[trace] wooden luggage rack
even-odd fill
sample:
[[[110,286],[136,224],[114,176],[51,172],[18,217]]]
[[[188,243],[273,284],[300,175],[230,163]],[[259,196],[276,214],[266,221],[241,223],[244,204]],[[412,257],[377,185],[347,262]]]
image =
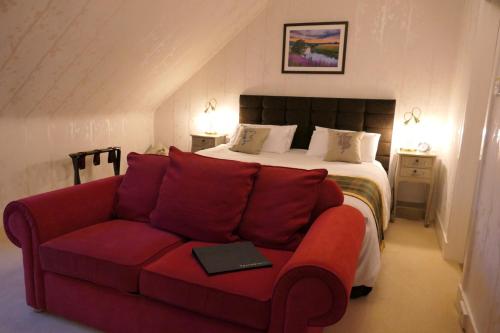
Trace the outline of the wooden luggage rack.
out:
[[[93,155],[93,165],[100,165],[100,155],[103,153],[108,153],[108,163],[113,163],[114,174],[119,176],[120,170],[121,151],[120,147],[107,147],[109,148],[90,150],[92,151],[87,151],[68,154],[71,157],[74,171],[74,185],[81,184],[81,181],[79,171],[85,169],[86,165],[85,160],[86,156]]]

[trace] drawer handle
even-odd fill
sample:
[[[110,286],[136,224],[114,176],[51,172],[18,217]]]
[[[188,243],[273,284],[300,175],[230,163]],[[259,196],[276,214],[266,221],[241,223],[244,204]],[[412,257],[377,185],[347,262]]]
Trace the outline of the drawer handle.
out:
[[[416,159],[415,162],[418,163],[419,163],[419,159]]]
[[[413,170],[413,174],[416,174],[417,172],[417,170]]]

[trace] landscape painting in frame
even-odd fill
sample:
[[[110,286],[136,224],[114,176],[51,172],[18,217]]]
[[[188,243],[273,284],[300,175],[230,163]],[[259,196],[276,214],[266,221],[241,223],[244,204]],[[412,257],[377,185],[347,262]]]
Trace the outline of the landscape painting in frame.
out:
[[[284,31],[282,69],[282,73],[334,74],[344,74],[344,69],[348,26],[348,22],[323,22],[321,23],[303,23],[285,24]]]

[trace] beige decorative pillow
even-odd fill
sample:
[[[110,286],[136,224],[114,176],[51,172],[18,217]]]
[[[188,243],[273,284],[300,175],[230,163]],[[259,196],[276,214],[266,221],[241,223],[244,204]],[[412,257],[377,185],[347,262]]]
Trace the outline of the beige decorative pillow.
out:
[[[242,127],[238,134],[234,145],[228,149],[233,151],[251,154],[259,154],[265,141],[270,133],[270,128],[260,128]]]
[[[339,161],[353,163],[361,163],[361,139],[364,133],[362,132],[348,132],[333,130],[329,130],[328,150],[325,156],[324,161]]]

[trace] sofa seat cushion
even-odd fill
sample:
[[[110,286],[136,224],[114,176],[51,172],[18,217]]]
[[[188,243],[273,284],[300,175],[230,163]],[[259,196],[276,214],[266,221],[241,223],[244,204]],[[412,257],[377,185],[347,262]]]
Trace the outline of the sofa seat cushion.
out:
[[[156,229],[145,223],[122,220],[112,220],[87,227],[64,235],[46,242],[40,246],[40,254],[41,266],[43,270],[92,282],[101,285],[110,287],[127,292],[138,292],[138,279],[142,266],[157,258],[182,243],[181,238],[170,233]]]
[[[192,254],[192,247],[214,245],[213,243],[199,242],[194,241],[186,243],[167,253],[159,259],[144,267],[140,279],[140,294],[211,317],[233,322],[259,329],[266,329],[269,324],[271,301],[274,283],[281,269],[294,253],[287,251],[259,248],[257,249],[273,263],[272,267],[208,276]]]

